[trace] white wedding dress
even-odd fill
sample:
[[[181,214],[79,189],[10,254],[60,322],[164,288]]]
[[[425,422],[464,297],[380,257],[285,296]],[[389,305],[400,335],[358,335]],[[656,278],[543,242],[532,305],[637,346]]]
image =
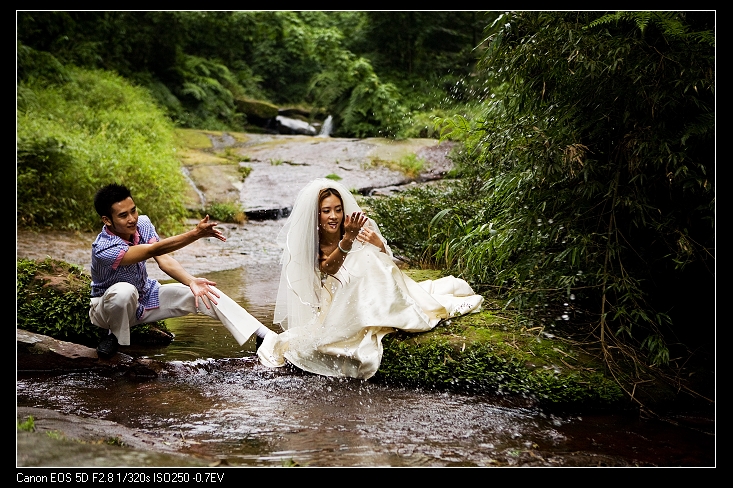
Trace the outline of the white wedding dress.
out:
[[[321,308],[309,325],[287,329],[282,334],[269,333],[258,350],[258,356],[263,364],[273,367],[283,366],[286,360],[303,370],[322,375],[368,379],[377,372],[382,358],[382,339],[384,335],[397,329],[412,332],[430,331],[442,319],[479,311],[483,300],[464,280],[450,276],[418,283],[402,273],[389,256],[368,243],[360,250],[349,254],[336,276],[328,276],[324,281],[321,294]]]

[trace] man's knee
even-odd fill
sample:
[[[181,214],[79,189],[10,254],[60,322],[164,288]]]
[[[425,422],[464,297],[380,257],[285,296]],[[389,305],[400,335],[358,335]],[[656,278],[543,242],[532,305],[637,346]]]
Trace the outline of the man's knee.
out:
[[[123,282],[111,286],[105,293],[103,297],[104,304],[104,308],[110,310],[114,309],[117,310],[127,309],[131,307],[136,309],[139,295],[135,286],[129,283]]]

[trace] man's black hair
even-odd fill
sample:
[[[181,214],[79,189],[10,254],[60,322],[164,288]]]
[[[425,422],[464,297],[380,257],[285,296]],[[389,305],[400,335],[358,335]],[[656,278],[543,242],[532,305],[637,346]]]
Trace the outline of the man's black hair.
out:
[[[114,183],[101,187],[96,193],[94,199],[94,204],[96,212],[102,217],[112,218],[112,212],[111,208],[113,204],[120,202],[131,196],[131,192],[126,186]]]

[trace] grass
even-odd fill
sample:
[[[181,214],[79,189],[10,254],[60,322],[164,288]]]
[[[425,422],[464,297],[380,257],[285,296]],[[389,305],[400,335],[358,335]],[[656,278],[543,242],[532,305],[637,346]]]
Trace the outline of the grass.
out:
[[[35,431],[35,421],[33,416],[29,416],[25,421],[21,422],[17,422],[17,429],[23,431],[31,432]]]
[[[242,224],[247,220],[244,210],[239,202],[214,202],[206,206],[205,213],[209,215],[211,220],[227,223],[235,223]]]
[[[242,177],[242,181],[243,181],[250,175],[253,168],[251,166],[245,165],[240,165],[238,169],[238,170]]]
[[[412,152],[401,157],[397,160],[385,159],[377,156],[372,158],[369,164],[371,166],[382,166],[392,170],[401,172],[410,178],[414,178],[425,168],[426,160],[418,157]]]

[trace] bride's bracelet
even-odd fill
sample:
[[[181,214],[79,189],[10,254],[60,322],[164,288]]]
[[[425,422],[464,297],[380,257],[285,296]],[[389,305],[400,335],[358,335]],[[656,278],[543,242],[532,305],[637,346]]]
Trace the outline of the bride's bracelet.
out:
[[[346,254],[347,254],[352,251],[350,250],[346,250],[341,247],[341,241],[339,241],[337,245],[338,249],[342,252]]]

